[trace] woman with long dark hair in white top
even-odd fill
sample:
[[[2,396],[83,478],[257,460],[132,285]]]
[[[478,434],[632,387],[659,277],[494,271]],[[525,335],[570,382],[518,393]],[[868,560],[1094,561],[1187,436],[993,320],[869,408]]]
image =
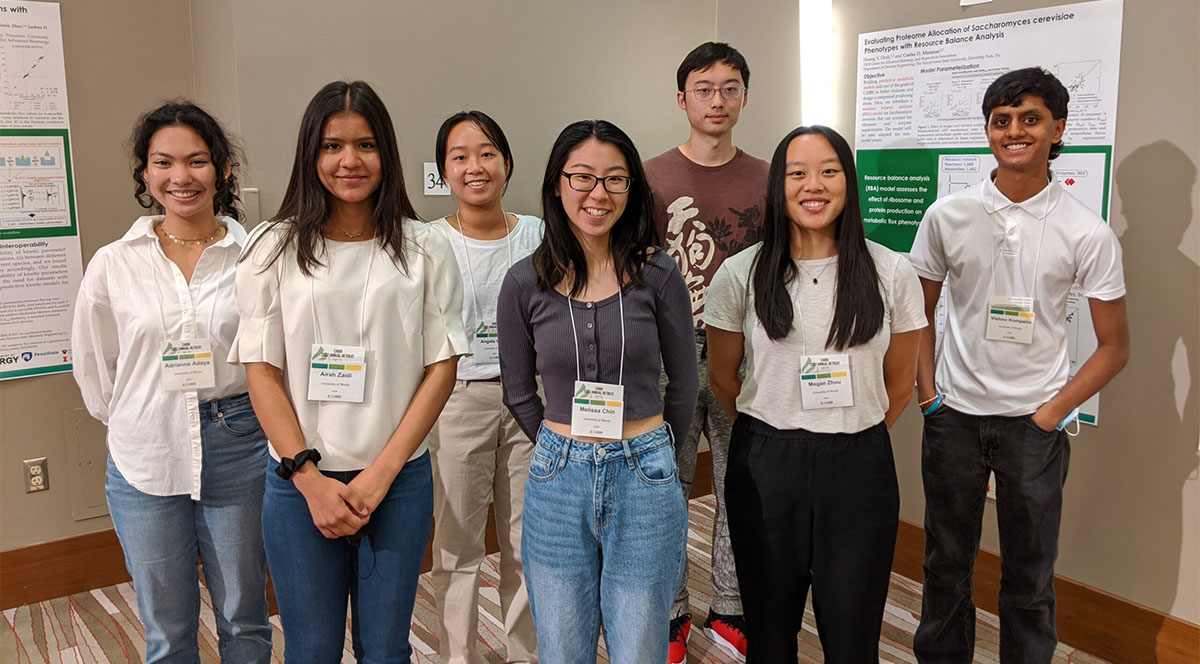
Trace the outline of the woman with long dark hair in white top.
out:
[[[921,291],[914,270],[903,256],[865,239],[852,152],[844,139],[830,128],[797,127],[778,144],[770,167],[763,241],[722,263],[709,289],[704,317],[708,328],[710,385],[733,422],[726,487],[730,531],[746,619],[749,663],[795,661],[805,597],[811,585],[818,629],[827,662],[875,662],[898,522],[899,494],[888,430],[909,402],[914,384],[917,340],[925,323]],[[738,375],[745,357],[745,377]]]
[[[237,299],[241,320],[230,361],[246,364],[252,400],[272,446],[264,500],[264,538],[282,621],[288,662],[328,662],[341,660],[349,600],[354,655],[360,661],[408,662],[412,654],[408,638],[420,567],[431,524],[432,482],[426,439],[453,386],[457,357],[469,351],[461,322],[462,282],[445,232],[418,220],[405,192],[394,130],[383,102],[365,82],[327,84],[314,96],[302,118],[291,178],[278,214],[255,230],[237,272]]]

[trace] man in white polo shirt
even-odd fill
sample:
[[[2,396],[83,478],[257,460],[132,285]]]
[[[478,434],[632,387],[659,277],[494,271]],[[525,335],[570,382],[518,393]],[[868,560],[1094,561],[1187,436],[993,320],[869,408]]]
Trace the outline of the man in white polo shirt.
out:
[[[922,471],[926,501],[923,604],[913,649],[920,663],[969,663],[973,659],[975,608],[972,602],[972,572],[978,548],[989,472],[995,475],[1002,572],[999,606],[1002,662],[1049,663],[1057,643],[1053,575],[1070,450],[1065,426],[1080,406],[1125,366],[1129,350],[1120,244],[1106,223],[1063,189],[1048,166],[1062,149],[1069,94],[1056,77],[1038,67],[1005,73],[988,87],[983,102],[987,139],[999,166],[981,185],[941,199],[928,209],[910,255],[921,280],[930,321],[945,284],[947,314],[940,354],[935,359],[933,327],[923,337],[918,363],[918,400],[925,417],[922,453]],[[1073,283],[1078,283],[1087,298],[1098,343],[1096,351],[1068,381],[1066,302]]]

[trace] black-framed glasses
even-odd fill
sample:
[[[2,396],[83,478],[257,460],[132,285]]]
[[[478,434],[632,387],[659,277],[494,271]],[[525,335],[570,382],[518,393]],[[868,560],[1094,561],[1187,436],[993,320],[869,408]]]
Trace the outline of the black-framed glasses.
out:
[[[710,101],[719,90],[722,97],[729,101],[736,101],[741,99],[747,88],[739,84],[732,84],[718,88],[707,86],[700,86],[684,92],[691,92],[696,100],[701,101]]]
[[[600,177],[585,173],[570,173],[560,170],[560,174],[568,179],[569,186],[576,191],[585,192],[593,191],[598,182],[603,182],[604,189],[611,194],[625,193],[629,191],[633,178],[626,176],[612,175],[614,176]]]

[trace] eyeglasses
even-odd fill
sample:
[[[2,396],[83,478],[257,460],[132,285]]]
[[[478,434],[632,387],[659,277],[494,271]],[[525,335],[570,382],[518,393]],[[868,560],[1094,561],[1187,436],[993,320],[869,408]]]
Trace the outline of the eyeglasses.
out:
[[[723,98],[730,101],[736,101],[741,99],[747,88],[739,84],[733,84],[718,88],[703,86],[688,90],[683,92],[691,92],[696,100],[701,101],[711,101],[718,90]]]
[[[569,186],[576,191],[585,192],[592,192],[599,182],[603,182],[604,189],[611,194],[621,194],[629,191],[633,178],[626,176],[608,176],[602,178],[588,173],[570,173],[560,170],[560,174],[568,179]]]

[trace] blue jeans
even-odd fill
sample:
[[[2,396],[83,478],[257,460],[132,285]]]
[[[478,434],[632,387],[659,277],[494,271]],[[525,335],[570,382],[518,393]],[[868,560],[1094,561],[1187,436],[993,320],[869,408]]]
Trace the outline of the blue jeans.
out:
[[[921,621],[913,640],[914,653],[921,664],[968,664],[973,660],[975,620],[972,573],[979,546],[989,470],[994,474],[1002,575],[999,594],[1000,662],[1049,663],[1057,646],[1053,570],[1058,550],[1063,490],[1069,463],[1069,444],[1066,432],[1040,430],[1030,417],[970,416],[944,405],[925,418],[922,451],[922,473],[926,500],[924,574]]]
[[[680,487],[669,428],[666,424],[650,432],[618,442],[595,444],[573,441],[542,426],[532,455],[525,497],[522,551],[541,661],[562,664],[595,662],[600,628],[602,622],[611,664],[637,664],[666,661],[671,606],[682,575],[686,552],[687,508]]]
[[[402,664],[411,661],[409,635],[420,570],[432,523],[432,475],[428,453],[407,462],[368,522],[369,533],[355,546],[342,538],[326,539],[315,526],[305,498],[290,481],[276,476],[277,461],[269,460],[263,509],[263,532],[285,639],[285,660],[290,664],[305,662],[324,664],[341,661],[345,638],[347,598],[350,602],[353,649],[356,660],[363,664]],[[361,471],[328,472],[324,475],[348,483]]]
[[[201,404],[202,471],[200,501],[193,501],[188,495],[156,496],[140,492],[126,481],[110,457],[107,465],[106,492],[109,508],[135,588],[140,618],[145,626],[147,663],[199,663],[197,636],[200,606],[197,554],[202,561],[206,584],[211,596],[219,642],[219,652],[222,662],[268,662],[271,654],[271,635],[265,594],[266,574],[261,525],[263,478],[267,442],[246,394]]]

